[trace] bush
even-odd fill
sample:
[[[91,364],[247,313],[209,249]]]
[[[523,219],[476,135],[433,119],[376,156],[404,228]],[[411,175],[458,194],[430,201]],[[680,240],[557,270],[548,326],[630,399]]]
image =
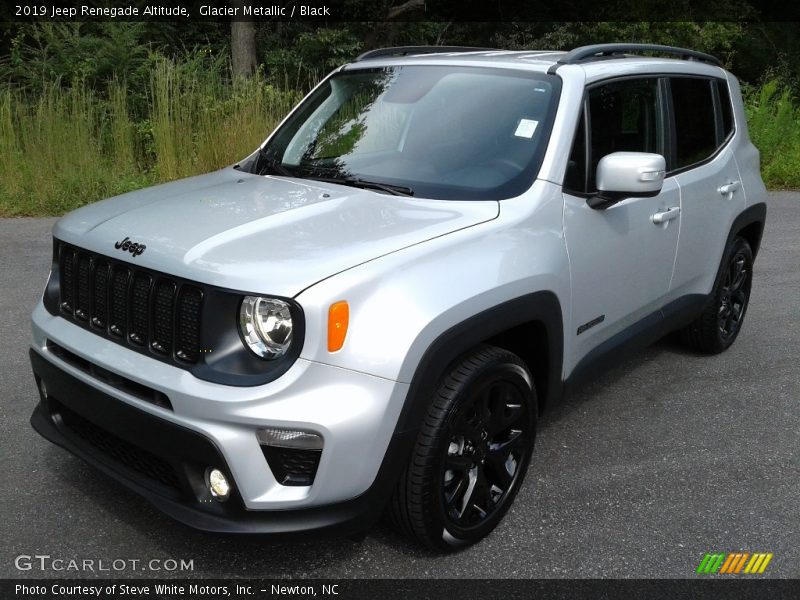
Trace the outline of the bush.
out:
[[[800,188],[800,109],[788,86],[783,85],[777,80],[771,79],[759,87],[747,89],[745,93],[747,117],[752,141],[760,149],[762,177],[768,187],[787,188]]]

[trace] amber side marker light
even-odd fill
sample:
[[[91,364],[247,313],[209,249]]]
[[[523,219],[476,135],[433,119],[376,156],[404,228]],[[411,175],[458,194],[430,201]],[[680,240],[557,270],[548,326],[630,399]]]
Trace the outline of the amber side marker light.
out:
[[[349,320],[349,304],[345,301],[340,301],[331,305],[329,309],[328,328],[328,352],[334,352],[338,351],[343,347],[347,332]]]

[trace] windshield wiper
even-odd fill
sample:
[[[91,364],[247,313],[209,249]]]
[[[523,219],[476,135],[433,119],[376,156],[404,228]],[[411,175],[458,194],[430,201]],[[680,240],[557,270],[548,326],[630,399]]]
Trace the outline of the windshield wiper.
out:
[[[328,183],[333,183],[366,189],[371,189],[381,191],[398,196],[414,196],[414,190],[410,187],[391,184],[373,181],[357,177],[310,176],[307,178]]]
[[[287,177],[298,177],[288,169],[283,166],[282,162],[271,156],[270,156],[262,149],[259,154],[258,170],[259,174],[263,174],[263,167],[266,166],[279,175]]]

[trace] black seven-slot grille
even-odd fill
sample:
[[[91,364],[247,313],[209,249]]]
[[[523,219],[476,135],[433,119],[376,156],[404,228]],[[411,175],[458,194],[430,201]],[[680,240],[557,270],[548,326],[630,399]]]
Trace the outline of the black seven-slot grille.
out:
[[[60,311],[61,315],[122,344],[149,351],[164,358],[189,365],[197,362],[200,354],[202,312],[204,293],[200,287],[179,281],[166,275],[107,258],[57,241],[56,251],[59,267]]]

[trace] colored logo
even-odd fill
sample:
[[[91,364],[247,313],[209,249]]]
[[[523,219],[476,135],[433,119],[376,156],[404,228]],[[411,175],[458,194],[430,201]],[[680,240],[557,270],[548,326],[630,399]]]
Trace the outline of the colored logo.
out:
[[[740,552],[736,553],[706,553],[696,571],[697,574],[763,574],[772,558],[774,553],[757,553]]]

